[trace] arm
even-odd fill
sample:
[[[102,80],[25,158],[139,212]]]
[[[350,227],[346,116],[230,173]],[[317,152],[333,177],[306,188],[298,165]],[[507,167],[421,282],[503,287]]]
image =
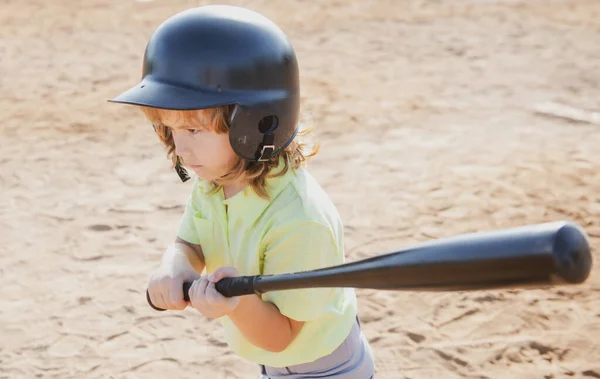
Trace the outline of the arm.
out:
[[[278,308],[272,303],[264,302],[258,295],[249,295],[240,298],[240,302],[236,308],[229,316],[232,321],[250,342],[259,347],[268,351],[275,352],[280,352],[286,349],[295,338],[300,331],[304,323],[290,318],[281,314]]]
[[[184,299],[184,295],[182,290],[184,282],[195,280],[204,269],[204,258],[200,247],[177,238],[175,242],[170,245],[165,252],[162,257],[160,265],[156,271],[151,275],[148,286],[148,294],[152,302],[156,307],[164,309],[181,310],[187,308],[187,303]]]
[[[261,296],[255,295],[242,296],[232,310],[225,313],[247,339],[256,346],[272,352],[284,351],[294,340],[301,330],[305,322],[318,318],[329,309],[335,307],[334,296],[334,289],[306,289],[269,292]],[[271,233],[265,240],[265,255],[263,275],[287,272],[295,272],[320,268],[340,263],[342,259],[335,239],[327,226],[312,222],[299,222],[286,225]],[[225,277],[237,276],[237,271],[229,267],[222,267],[208,277],[208,281],[215,283]],[[213,292],[214,284],[207,289],[208,294]],[[213,298],[221,297],[214,290]]]
[[[163,309],[181,310],[187,308],[187,303],[184,299],[184,295],[182,290],[183,282],[195,280],[205,269],[205,258],[194,225],[193,218],[198,209],[193,196],[190,196],[186,205],[183,217],[182,217],[175,241],[169,245],[162,257],[159,268],[151,275],[148,290],[151,301],[156,306]]]
[[[227,315],[244,336],[254,345],[268,351],[279,352],[284,351],[301,330],[303,323],[289,318],[281,314],[276,305],[264,301],[257,295],[250,295],[226,298],[216,291],[215,284],[225,277],[238,277],[238,271],[233,267],[221,267],[207,277],[202,277],[192,283],[189,293],[192,306],[205,316],[209,318],[219,318]]]
[[[183,259],[193,267],[196,272],[200,274],[205,269],[205,259],[200,245],[190,243],[177,236],[171,248],[167,250],[163,256],[162,263],[169,263],[167,262],[175,263]]]

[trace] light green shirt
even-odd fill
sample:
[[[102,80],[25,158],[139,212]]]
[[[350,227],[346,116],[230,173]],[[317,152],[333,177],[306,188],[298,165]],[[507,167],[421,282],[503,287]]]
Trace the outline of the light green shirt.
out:
[[[268,179],[270,200],[261,198],[249,188],[226,200],[221,191],[213,195],[207,194],[211,187],[209,183],[200,179],[195,180],[178,232],[179,237],[189,242],[201,245],[206,261],[206,272],[210,273],[222,266],[235,266],[242,275],[263,275],[303,271],[344,263],[343,226],[336,207],[315,179],[304,167],[294,171],[290,168],[284,176]],[[251,344],[239,331],[228,317],[222,317],[220,321],[224,327],[226,341],[236,354],[255,363],[276,367],[281,367],[310,362],[334,351],[347,336],[355,320],[357,309],[356,295],[353,288],[314,288],[267,292],[261,296],[264,301],[274,303],[283,315],[305,323],[297,337],[284,352],[277,353],[266,351]],[[281,159],[278,171],[284,166]]]

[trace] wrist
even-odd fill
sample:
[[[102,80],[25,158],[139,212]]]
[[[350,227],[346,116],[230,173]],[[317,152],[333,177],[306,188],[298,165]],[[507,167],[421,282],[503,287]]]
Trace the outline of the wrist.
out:
[[[262,301],[259,296],[255,294],[245,295],[239,297],[239,301],[235,308],[226,315],[235,323],[235,320],[244,318],[245,314],[247,314],[247,309],[253,307],[253,303],[255,307],[257,303]]]
[[[176,244],[173,244],[168,247],[161,260],[161,265],[164,269],[171,270],[178,270],[176,271],[185,270],[194,270],[194,269],[188,257],[185,252],[181,247]]]

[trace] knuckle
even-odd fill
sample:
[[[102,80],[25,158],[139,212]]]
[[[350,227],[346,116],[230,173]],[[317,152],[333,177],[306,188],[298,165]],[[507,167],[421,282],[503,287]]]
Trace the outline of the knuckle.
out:
[[[167,287],[168,286],[168,282],[166,278],[163,277],[163,278],[158,279],[157,284],[158,287],[163,288]]]
[[[217,297],[213,294],[215,293],[210,293],[206,295],[209,302],[213,305],[218,305],[219,302]]]

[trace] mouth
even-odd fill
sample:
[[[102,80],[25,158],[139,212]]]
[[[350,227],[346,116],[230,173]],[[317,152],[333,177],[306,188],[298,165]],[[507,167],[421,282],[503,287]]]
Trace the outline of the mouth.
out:
[[[187,166],[193,169],[198,168],[204,167],[201,165],[196,165],[188,164]]]

